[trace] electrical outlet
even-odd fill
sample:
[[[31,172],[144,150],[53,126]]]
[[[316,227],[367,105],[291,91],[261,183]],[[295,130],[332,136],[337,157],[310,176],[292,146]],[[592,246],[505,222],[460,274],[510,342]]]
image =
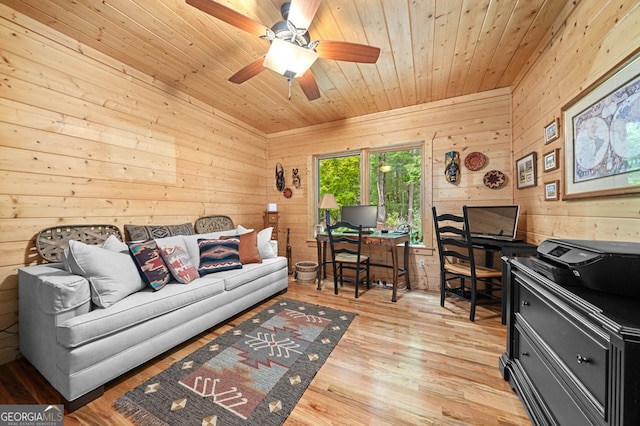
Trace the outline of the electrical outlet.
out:
[[[424,259],[420,259],[419,262],[419,266],[421,267],[425,267],[425,263]]]

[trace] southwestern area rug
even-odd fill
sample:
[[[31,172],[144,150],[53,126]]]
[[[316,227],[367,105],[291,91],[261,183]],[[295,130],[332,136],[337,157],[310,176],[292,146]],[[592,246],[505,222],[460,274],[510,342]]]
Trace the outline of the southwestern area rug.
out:
[[[354,318],[355,314],[288,299],[284,299],[220,336],[138,387],[128,392],[114,402],[115,408],[139,426],[172,425],[224,426],[229,425],[282,425],[312,380],[341,338]]]

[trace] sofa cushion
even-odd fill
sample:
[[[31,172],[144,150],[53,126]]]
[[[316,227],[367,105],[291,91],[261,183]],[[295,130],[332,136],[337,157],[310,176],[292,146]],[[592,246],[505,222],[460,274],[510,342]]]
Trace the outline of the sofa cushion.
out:
[[[161,291],[155,292],[148,288],[133,294],[107,309],[94,310],[83,315],[71,318],[56,326],[56,338],[61,345],[67,348],[77,347],[87,343],[107,336],[175,310],[217,295],[224,291],[223,281],[212,275],[203,278],[199,278],[193,281],[187,286],[177,283],[170,283]]]
[[[118,252],[114,252],[97,246],[85,244],[71,239],[69,243],[69,255],[67,260],[71,273],[85,277],[89,281],[91,289],[91,300],[97,307],[106,308],[121,300],[125,297],[146,287],[130,255]]]
[[[239,244],[239,237],[226,239],[202,239],[197,241],[200,249],[200,265],[198,269],[200,276],[221,271],[236,269],[241,269],[242,265],[240,261],[238,248]]]
[[[232,290],[259,279],[270,274],[274,273],[287,267],[287,262],[285,257],[277,257],[270,259],[265,259],[262,263],[258,264],[256,263],[243,266],[243,270],[232,270],[221,272],[215,275],[216,278],[220,278],[224,280],[224,286],[226,291]]]
[[[160,248],[160,252],[173,277],[179,282],[185,284],[190,282],[199,277],[198,271],[192,263],[185,249],[180,246],[167,246]]]
[[[250,232],[244,233],[239,234],[239,255],[240,261],[243,265],[253,263],[261,263],[262,261],[258,248],[257,243],[257,235],[255,231],[251,230]],[[222,236],[221,239],[234,238],[229,236]]]
[[[183,223],[185,224],[169,225],[139,225],[125,224],[124,228],[129,237],[129,241],[141,241],[178,235],[194,235],[194,229],[192,223]]]
[[[128,243],[129,249],[139,271],[145,283],[155,291],[162,289],[169,281],[171,277],[170,272],[161,255],[155,240],[149,240],[142,242],[132,242]]]

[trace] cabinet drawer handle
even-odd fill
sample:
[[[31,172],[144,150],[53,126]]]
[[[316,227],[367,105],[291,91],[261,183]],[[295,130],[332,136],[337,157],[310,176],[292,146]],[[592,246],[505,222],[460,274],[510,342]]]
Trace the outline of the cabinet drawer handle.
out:
[[[522,354],[520,355],[525,356],[529,356],[529,353],[527,352],[522,352]]]
[[[578,363],[580,364],[584,363],[588,363],[589,361],[590,360],[586,357],[584,357],[579,354],[577,354],[576,358]]]
[[[527,301],[522,301],[522,306],[528,306],[531,304]]]

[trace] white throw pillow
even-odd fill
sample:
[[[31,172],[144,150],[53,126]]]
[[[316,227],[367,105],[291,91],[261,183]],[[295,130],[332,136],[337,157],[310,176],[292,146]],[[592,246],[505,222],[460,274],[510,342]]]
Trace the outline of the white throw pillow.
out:
[[[156,238],[155,241],[159,248],[171,247],[175,247],[179,246],[187,253],[186,245],[184,239],[182,235],[174,236],[160,238]]]
[[[146,287],[130,255],[115,251],[111,251],[101,247],[72,240],[69,243],[69,253],[67,260],[72,273],[83,276],[88,279],[91,289],[91,297],[94,304],[99,307],[106,308],[129,295],[145,288]]]
[[[101,247],[110,251],[124,253],[128,255],[129,251],[127,244],[121,241],[114,235],[110,235],[104,242]]]
[[[242,226],[243,225],[238,225],[236,229],[237,233],[237,235],[241,235],[249,233],[254,231],[254,229],[248,229]]]
[[[259,252],[262,259],[266,259],[273,258],[277,257],[277,253],[275,253],[272,246],[270,242],[272,235],[273,227],[269,227],[262,230],[257,233],[257,243]]]

